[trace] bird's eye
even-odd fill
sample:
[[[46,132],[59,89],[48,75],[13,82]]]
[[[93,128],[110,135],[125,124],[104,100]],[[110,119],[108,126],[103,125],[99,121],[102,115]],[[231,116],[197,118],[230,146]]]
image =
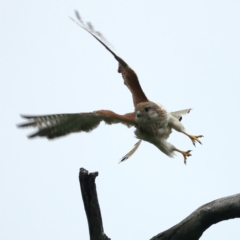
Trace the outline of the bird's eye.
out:
[[[145,107],[145,112],[148,112],[150,108],[151,107]]]

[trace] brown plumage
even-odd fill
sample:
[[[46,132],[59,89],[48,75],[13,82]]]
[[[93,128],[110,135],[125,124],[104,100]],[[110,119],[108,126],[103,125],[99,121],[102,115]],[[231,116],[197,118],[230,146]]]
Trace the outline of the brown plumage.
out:
[[[134,112],[121,115],[109,110],[102,110],[86,113],[63,114],[36,116],[21,116],[29,121],[27,123],[19,124],[18,127],[34,127],[38,129],[37,133],[30,134],[29,139],[37,136],[44,137],[51,139],[66,135],[70,133],[79,132],[83,131],[88,132],[94,129],[103,121],[107,124],[115,124],[120,123],[130,127],[134,127],[136,136],[139,140],[131,151],[122,158],[120,162],[129,158],[138,148],[142,140],[152,143],[164,153],[170,157],[173,157],[175,151],[180,152],[184,157],[184,161],[186,164],[186,157],[191,156],[189,151],[184,152],[178,149],[174,146],[166,141],[173,129],[183,133],[191,139],[194,145],[196,141],[200,143],[199,139],[203,135],[194,136],[185,132],[184,127],[181,122],[182,115],[189,113],[191,109],[188,109],[170,113],[162,106],[153,102],[149,101],[142,89],[136,74],[125,61],[121,58],[112,50],[107,42],[99,32],[95,31],[91,23],[85,24],[82,20],[80,16],[76,11],[77,22],[73,19],[77,24],[88,32],[104,46],[114,57],[119,62],[118,72],[121,73],[125,84],[131,92],[135,109]]]

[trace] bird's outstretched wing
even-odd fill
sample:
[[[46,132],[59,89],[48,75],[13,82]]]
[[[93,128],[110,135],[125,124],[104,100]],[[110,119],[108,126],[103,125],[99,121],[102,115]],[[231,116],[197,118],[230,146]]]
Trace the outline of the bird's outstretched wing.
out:
[[[100,32],[97,31],[96,32],[91,23],[85,23],[81,18],[78,12],[76,10],[75,12],[77,20],[77,21],[71,18],[72,20],[89,33],[103,45],[115,58],[119,63],[119,65],[118,72],[121,73],[124,80],[124,84],[128,87],[132,94],[134,106],[141,102],[144,102],[149,101],[148,100],[142,89],[137,76],[136,74],[125,61],[116,54],[113,50],[113,49],[107,41]]]
[[[193,109],[190,108],[188,109],[181,110],[179,111],[171,112],[171,115],[178,119],[180,122],[182,119],[182,115],[187,115],[185,114],[191,113],[189,112]]]
[[[130,127],[135,125],[134,116],[135,118],[135,113],[128,113],[124,115],[120,115],[108,110],[101,110],[88,113],[64,114],[36,116],[21,116],[29,121],[27,123],[19,124],[18,127],[34,127],[38,129],[38,131],[28,136],[30,138],[38,136],[42,137],[46,137],[49,139],[58,138],[56,137],[64,136],[71,133],[84,131],[85,132],[89,132],[96,128],[101,123],[99,122],[103,121],[107,124],[114,124],[121,123]]]

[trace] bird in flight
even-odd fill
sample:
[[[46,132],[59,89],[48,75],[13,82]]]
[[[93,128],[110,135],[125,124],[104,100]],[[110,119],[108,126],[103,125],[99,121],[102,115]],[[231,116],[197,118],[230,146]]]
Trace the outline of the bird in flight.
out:
[[[78,12],[76,10],[75,12],[77,20],[71,19],[74,21],[82,28],[92,35],[97,40],[112,54],[119,64],[118,71],[122,76],[125,84],[132,94],[135,111],[121,115],[109,110],[100,110],[84,113],[63,114],[31,116],[22,115],[22,117],[28,120],[27,123],[19,124],[18,127],[36,127],[38,131],[28,136],[30,139],[38,136],[53,139],[73,133],[82,131],[89,132],[98,127],[98,126],[102,121],[110,125],[120,123],[130,127],[134,127],[136,137],[140,140],[135,144],[134,148],[123,157],[120,162],[127,160],[138,148],[142,140],[146,141],[154,145],[169,157],[174,157],[176,151],[182,154],[186,165],[187,157],[191,156],[190,151],[182,151],[167,141],[167,140],[173,129],[184,134],[189,137],[194,146],[196,142],[201,143],[199,139],[204,136],[200,135],[192,135],[186,132],[182,122],[181,124],[182,115],[189,113],[191,109],[187,109],[174,112],[168,112],[162,105],[154,103],[148,99],[142,89],[137,76],[133,69],[119,56],[114,51],[100,32],[96,31],[91,24],[83,22]]]

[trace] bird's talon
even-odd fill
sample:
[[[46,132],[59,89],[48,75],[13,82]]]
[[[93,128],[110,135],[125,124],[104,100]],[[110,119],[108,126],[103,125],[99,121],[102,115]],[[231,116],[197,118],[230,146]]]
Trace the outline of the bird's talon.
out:
[[[195,147],[197,145],[195,145],[197,141],[199,143],[202,144],[200,140],[197,138],[200,138],[204,136],[202,135],[195,136],[191,135],[188,135],[192,142]]]
[[[185,165],[187,161],[187,157],[193,156],[190,154],[191,150],[186,151],[182,151],[178,149],[175,149],[175,151],[177,151],[183,155],[184,159],[184,163]]]

